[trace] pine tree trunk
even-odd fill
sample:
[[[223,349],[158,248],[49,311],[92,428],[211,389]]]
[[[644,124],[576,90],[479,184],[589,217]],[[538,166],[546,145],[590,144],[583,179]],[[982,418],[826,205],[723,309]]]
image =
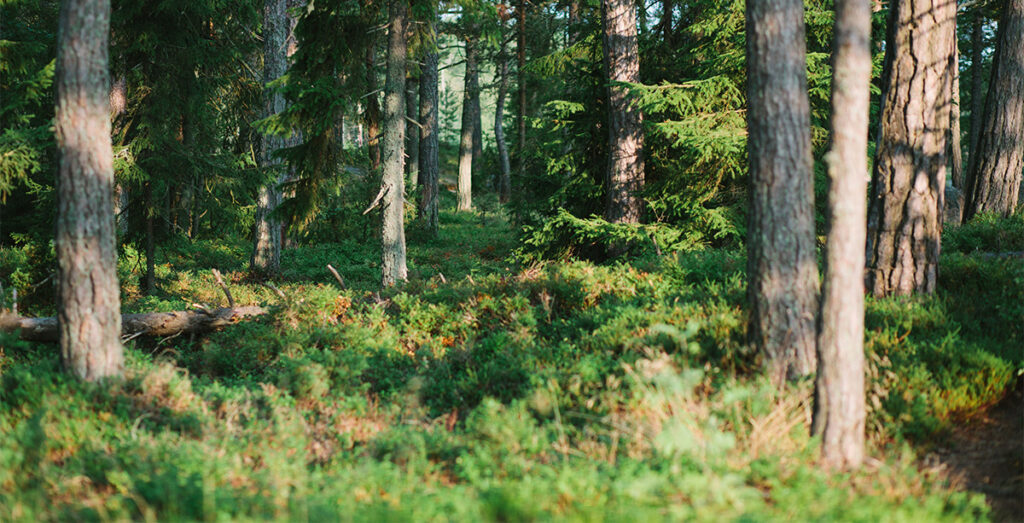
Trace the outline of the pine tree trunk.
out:
[[[525,176],[526,162],[526,116],[527,112],[526,75],[526,0],[519,0],[517,8],[517,71],[518,93],[517,123],[518,131],[518,171],[521,178]]]
[[[250,262],[251,272],[263,275],[274,275],[280,270],[281,235],[281,223],[271,215],[282,199],[276,186],[280,181],[275,173],[272,183],[259,187],[254,228],[254,247]],[[263,37],[264,65],[263,78],[264,86],[284,75],[287,67],[286,44],[289,32],[289,23],[286,11],[286,0],[264,0],[264,22]],[[260,167],[267,172],[277,173],[281,168],[280,163],[272,156],[274,152],[285,146],[283,137],[268,134],[263,137],[260,155]],[[263,118],[282,112],[285,108],[285,100],[281,93],[265,88]]]
[[[951,92],[952,99],[950,125],[950,142],[951,180],[952,185],[958,189],[963,188],[964,180],[960,120],[961,116],[960,105],[960,84],[959,61],[960,56],[957,42],[954,38],[954,51],[950,59],[950,68],[952,72],[951,81],[952,81]],[[954,35],[956,34],[955,23],[954,24]]]
[[[949,136],[952,75],[950,58],[955,44],[955,3],[936,0],[894,0],[890,7],[888,37],[883,78],[881,126],[877,143],[869,204],[866,288],[875,296],[902,295],[933,292],[937,281]]]
[[[571,46],[578,42],[579,38],[579,32],[578,25],[580,22],[580,0],[570,0],[568,10],[568,44]]]
[[[754,347],[766,357],[769,375],[775,383],[812,374],[816,366],[815,340],[818,287],[814,232],[813,184],[809,102],[806,74],[804,14],[802,0],[747,0],[748,126],[748,149],[750,169],[750,200],[748,220],[748,296],[750,304],[749,334]]]
[[[972,22],[972,33],[971,38],[972,42],[971,59],[971,106],[970,129],[968,157],[969,162],[974,162],[981,130],[981,125],[984,108],[984,99],[982,95],[984,84],[983,50],[985,45],[983,28],[984,18],[980,8],[976,8]],[[970,171],[970,164],[967,170]]]
[[[472,110],[473,139],[472,148],[472,164],[478,171],[482,165],[482,109],[480,99],[480,95],[481,91],[479,83],[480,70],[479,49],[476,49],[476,67],[472,68],[472,76],[467,79],[467,83],[470,87],[469,91],[470,97],[470,103]],[[478,40],[480,33],[479,29],[474,27],[471,37]],[[467,74],[470,69],[467,66]]]
[[[145,286],[145,295],[150,296],[154,295],[156,289],[155,276],[155,209],[153,201],[153,192],[152,181],[145,182],[144,195],[145,224],[146,232],[146,263]]]
[[[406,169],[409,191],[410,194],[416,189],[419,177],[419,138],[420,134],[418,124],[411,122],[407,122],[406,135],[406,148],[407,150]],[[419,79],[411,75],[407,78],[406,97],[406,112],[410,119],[416,118],[418,110]]]
[[[459,155],[458,188],[458,200],[457,211],[468,211],[472,209],[472,183],[474,136],[478,119],[475,113],[473,102],[474,80],[477,74],[478,66],[478,56],[475,42],[471,39],[467,39],[465,47],[466,66],[462,112],[461,133]]]
[[[419,168],[423,186],[419,209],[419,218],[428,232],[434,236],[438,235],[438,195],[439,175],[438,110],[438,53],[436,47],[436,15],[432,13],[428,28],[427,49],[424,56],[420,84],[420,98],[419,119],[422,126],[420,130],[420,163]]]
[[[828,172],[828,212],[829,230],[826,242],[825,268],[817,342],[818,360],[813,431],[822,437],[822,454],[825,465],[836,468],[857,468],[863,460],[865,435],[864,304],[863,256],[866,238],[867,150],[869,107],[869,86],[872,68],[870,41],[871,21],[871,4],[863,0],[837,0],[835,4],[835,36],[833,50],[833,70],[831,134],[831,150],[826,157]]]
[[[365,62],[367,89],[368,93],[365,110],[366,130],[366,141],[370,162],[370,170],[375,173],[381,166],[380,133],[380,108],[377,95],[376,56],[376,45],[372,41],[367,47]]]
[[[404,227],[404,152],[406,121],[405,81],[406,77],[407,48],[406,39],[408,6],[405,0],[390,0],[389,17],[387,72],[385,85],[384,132],[382,148],[383,173],[382,182],[385,192],[382,202],[383,208],[382,233],[382,286],[387,287],[407,279],[406,250]]]
[[[643,135],[641,111],[629,100],[626,88],[611,84],[617,82],[639,82],[639,55],[634,2],[627,0],[602,0],[603,43],[605,68],[608,81],[609,155],[605,179],[607,196],[606,200],[605,219],[616,223],[639,223],[642,208],[640,195],[644,182]]]
[[[498,63],[499,85],[495,111],[494,129],[496,145],[501,170],[498,185],[499,199],[501,203],[506,203],[510,200],[511,192],[511,169],[508,151],[504,133],[503,124],[504,108],[507,96],[508,62],[504,38],[501,34],[501,43],[498,55]]]
[[[110,0],[65,0],[60,11],[56,67],[56,104],[55,127],[58,153],[57,196],[58,210],[55,241],[58,269],[58,326],[62,358],[65,368],[80,379],[91,381],[122,374],[123,350],[120,340],[121,322],[113,205],[113,163],[109,106],[109,40]]]
[[[1018,203],[1024,157],[1024,0],[1005,0],[999,26],[999,35],[986,102],[976,157],[972,163],[968,181],[964,220],[969,220],[979,212],[993,212],[1007,217],[1013,213]]]

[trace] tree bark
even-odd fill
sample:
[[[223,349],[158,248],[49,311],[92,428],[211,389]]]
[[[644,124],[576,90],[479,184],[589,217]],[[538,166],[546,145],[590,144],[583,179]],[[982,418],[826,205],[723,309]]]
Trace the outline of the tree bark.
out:
[[[384,122],[385,128],[382,147],[383,163],[382,187],[385,192],[382,201],[383,206],[382,235],[382,286],[388,287],[407,279],[406,252],[404,225],[404,152],[406,121],[405,81],[406,77],[407,48],[406,39],[408,5],[405,0],[390,0],[387,69],[385,88]]]
[[[473,151],[474,147],[474,135],[479,119],[475,113],[474,102],[474,85],[478,67],[478,55],[475,41],[471,37],[466,40],[465,51],[465,68],[464,87],[459,155],[458,188],[458,200],[457,211],[468,211],[472,209],[472,179],[474,159]]]
[[[829,231],[826,242],[825,269],[817,342],[818,357],[813,432],[822,437],[822,457],[826,466],[834,468],[856,468],[863,462],[865,437],[864,316],[864,286],[862,262],[866,238],[867,150],[869,107],[869,86],[872,67],[870,42],[871,22],[871,4],[864,0],[836,0],[835,7],[831,134],[831,151],[825,156],[828,172],[828,211]]]
[[[999,26],[999,35],[986,102],[977,152],[971,163],[971,170],[968,180],[964,220],[969,220],[979,212],[992,212],[1005,216],[1012,215],[1018,203],[1024,157],[1024,0],[1005,0]]]
[[[145,286],[145,294],[152,297],[156,289],[155,276],[155,208],[153,202],[153,181],[146,181],[144,189],[145,225],[146,231],[146,263]]]
[[[200,310],[131,314],[118,315],[120,326],[118,336],[132,337],[137,336],[170,336],[182,334],[210,332],[244,319],[266,314],[265,309],[255,306],[244,306],[233,308],[221,308],[210,311]],[[59,336],[58,319],[54,317],[29,318],[6,315],[0,315],[0,332],[18,332],[21,339],[44,342],[57,342]]]
[[[58,153],[57,186],[58,213],[56,223],[55,249],[57,258],[58,309],[57,328],[64,367],[81,380],[92,381],[121,374],[123,370],[123,350],[119,337],[121,329],[120,304],[113,206],[113,163],[109,98],[109,43],[110,0],[66,0],[61,7],[57,42],[55,127]]]
[[[876,296],[901,295],[933,292],[936,286],[939,257],[949,136],[952,75],[950,64],[955,42],[955,3],[938,0],[894,0],[890,7],[888,36],[883,77],[882,111],[869,204],[866,288]]]
[[[753,345],[765,356],[770,378],[777,383],[814,373],[816,365],[815,341],[818,286],[814,232],[813,185],[809,103],[806,74],[804,12],[801,0],[747,0],[748,146],[750,177],[750,200],[748,220],[748,297],[750,305],[749,335]]]
[[[643,135],[641,111],[628,98],[627,88],[614,84],[618,82],[639,82],[639,55],[634,2],[627,0],[602,0],[602,13],[605,68],[608,82],[609,152],[605,181],[607,195],[606,199],[605,220],[617,223],[639,223],[642,208],[640,195],[644,182]]]
[[[508,58],[506,54],[506,47],[503,35],[500,35],[501,43],[498,55],[498,63],[499,85],[495,111],[494,128],[495,138],[501,171],[498,185],[499,199],[500,203],[506,203],[510,200],[511,192],[511,169],[508,151],[503,128],[504,107],[506,102],[508,78]]]
[[[956,23],[954,20],[954,31],[953,52],[950,58],[949,66],[952,72],[951,79],[952,83],[950,92],[952,98],[950,122],[950,139],[951,181],[953,186],[958,189],[963,188],[964,180],[961,135],[960,84],[959,61],[960,56],[956,36]]]
[[[971,106],[970,129],[968,158],[969,162],[973,162],[975,157],[981,130],[981,125],[984,108],[984,99],[982,95],[984,84],[983,50],[985,45],[983,28],[984,20],[981,8],[976,8],[972,21],[972,34],[971,39],[972,43],[971,58]]]
[[[407,122],[406,135],[406,145],[407,153],[406,170],[409,190],[410,194],[414,191],[418,183],[419,175],[419,137],[420,135],[418,123]],[[416,118],[418,114],[418,107],[419,81],[417,77],[410,75],[407,77],[406,98],[406,113],[410,119]]]
[[[365,141],[367,145],[371,171],[376,172],[381,166],[380,133],[380,108],[377,93],[376,58],[376,46],[372,41],[367,47],[365,60],[367,89],[368,93],[365,110],[366,130],[366,137]]]
[[[432,14],[428,28],[427,49],[424,55],[420,84],[420,99],[419,116],[422,127],[420,131],[420,144],[419,169],[423,184],[423,188],[419,208],[419,219],[423,222],[425,229],[434,237],[439,233],[438,212],[439,160],[438,125],[438,52],[436,48],[436,14]]]
[[[526,117],[527,111],[526,76],[526,0],[519,0],[517,10],[517,71],[518,93],[517,123],[518,131],[518,171],[521,178],[525,176],[526,162]]]

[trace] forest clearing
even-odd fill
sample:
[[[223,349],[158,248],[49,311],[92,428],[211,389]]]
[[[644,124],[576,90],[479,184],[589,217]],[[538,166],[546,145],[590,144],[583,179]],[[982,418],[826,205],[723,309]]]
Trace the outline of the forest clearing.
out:
[[[1024,0],[941,2],[936,0],[554,1],[312,0],[9,0],[0,8],[0,521],[249,520],[320,521],[1021,521],[1024,513]]]

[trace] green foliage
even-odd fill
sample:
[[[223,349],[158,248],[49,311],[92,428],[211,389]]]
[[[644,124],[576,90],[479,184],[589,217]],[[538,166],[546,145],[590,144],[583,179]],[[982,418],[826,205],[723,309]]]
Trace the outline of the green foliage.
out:
[[[977,216],[967,224],[952,227],[946,230],[943,236],[942,250],[947,253],[954,252],[969,254],[978,251],[994,254],[1020,253],[1024,251],[1024,213],[1018,213],[1006,218],[990,213],[986,213]]]

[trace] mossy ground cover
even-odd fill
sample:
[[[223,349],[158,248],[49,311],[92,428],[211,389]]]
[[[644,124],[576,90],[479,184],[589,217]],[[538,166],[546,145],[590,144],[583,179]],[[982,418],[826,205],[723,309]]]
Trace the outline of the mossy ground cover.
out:
[[[160,295],[142,298],[138,292],[139,264],[131,251],[120,261],[126,310],[166,310],[224,302],[209,269],[225,271],[237,302],[269,305],[270,315],[208,336],[130,341],[125,379],[97,386],[79,383],[63,375],[54,345],[27,344],[7,335],[0,343],[0,520],[70,519],[509,520],[783,520],[924,521],[986,518],[989,513],[982,495],[954,489],[940,470],[922,467],[917,457],[962,420],[1000,400],[1021,373],[1024,322],[1019,297],[1024,294],[1024,265],[1017,260],[982,255],[983,245],[944,256],[940,293],[928,298],[868,301],[870,461],[861,473],[823,473],[815,465],[818,444],[808,436],[811,399],[809,382],[778,393],[760,376],[758,358],[744,342],[743,253],[713,250],[655,255],[605,265],[578,261],[520,264],[509,257],[516,240],[500,213],[444,213],[441,239],[429,239],[410,227],[410,281],[394,290],[378,291],[378,252],[355,240],[286,250],[282,276],[274,282],[285,298],[245,276],[246,244],[200,242],[163,248],[158,269]],[[330,262],[347,284],[343,290],[325,268]],[[27,263],[19,250],[4,258]]]

